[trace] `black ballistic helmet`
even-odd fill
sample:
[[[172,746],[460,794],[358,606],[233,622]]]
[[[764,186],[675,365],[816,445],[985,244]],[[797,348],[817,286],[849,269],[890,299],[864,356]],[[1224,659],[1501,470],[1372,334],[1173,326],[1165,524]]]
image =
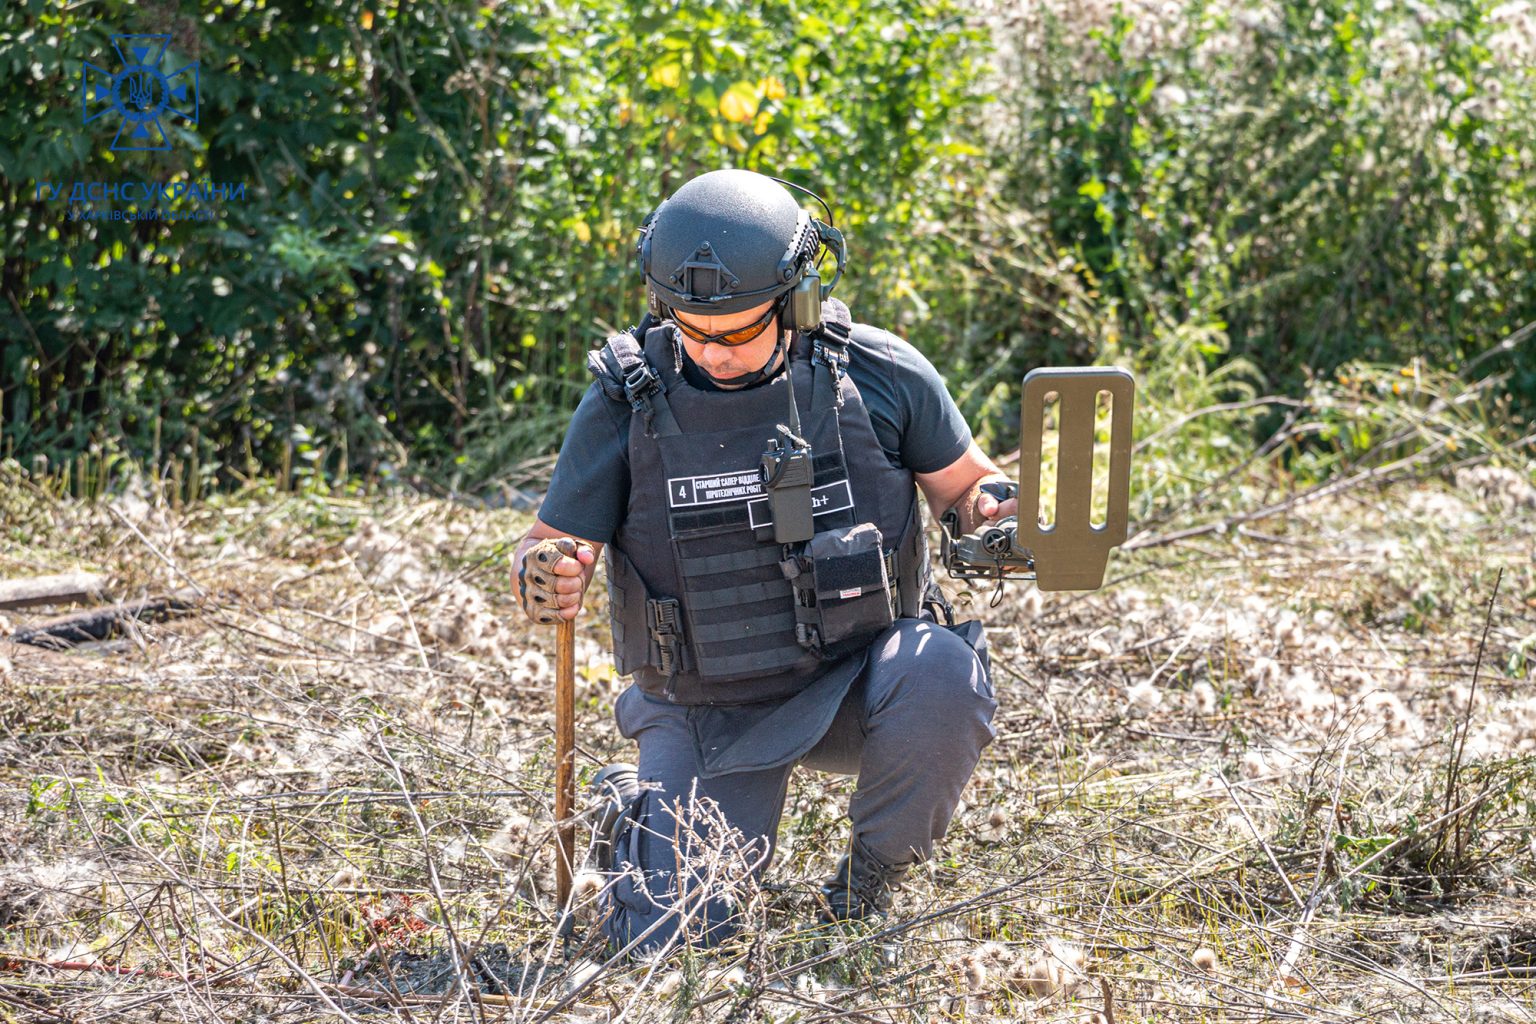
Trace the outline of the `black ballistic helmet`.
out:
[[[778,298],[797,286],[812,264],[823,242],[815,220],[801,208],[787,189],[771,178],[748,170],[726,169],[709,172],[690,180],[660,204],[643,225],[637,252],[646,284],[651,314],[662,318],[668,315],[664,307],[698,315],[733,314]]]

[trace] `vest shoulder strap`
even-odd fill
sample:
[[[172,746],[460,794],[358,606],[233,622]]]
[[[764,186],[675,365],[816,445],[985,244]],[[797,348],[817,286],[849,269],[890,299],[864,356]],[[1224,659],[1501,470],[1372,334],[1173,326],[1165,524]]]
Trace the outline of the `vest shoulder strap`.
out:
[[[677,433],[678,429],[666,399],[661,379],[646,357],[640,343],[631,331],[624,331],[609,337],[603,347],[588,354],[587,367],[597,381],[605,396],[614,401],[625,402],[644,417],[646,433]]]
[[[829,299],[824,305],[822,323],[809,334],[812,344],[811,359],[814,371],[813,407],[841,409],[844,397],[842,384],[849,358],[848,352],[852,323],[850,311],[845,304],[835,299]]]
[[[588,353],[587,369],[594,377],[607,397],[613,401],[630,402],[626,381],[641,368],[649,368],[643,353],[633,333],[635,327],[608,338],[602,347]]]
[[[825,365],[836,376],[841,377],[847,367],[849,342],[851,337],[852,321],[849,308],[839,300],[829,298],[823,307],[823,322],[812,332],[813,344],[813,359]]]

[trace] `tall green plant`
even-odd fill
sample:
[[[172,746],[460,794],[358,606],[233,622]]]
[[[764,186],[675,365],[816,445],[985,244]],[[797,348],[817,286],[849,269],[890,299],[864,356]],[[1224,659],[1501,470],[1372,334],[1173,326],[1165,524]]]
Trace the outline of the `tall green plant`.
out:
[[[944,0],[695,5],[664,11],[620,0],[550,0],[535,5],[316,1],[275,9],[261,0],[231,0],[214,19],[194,0],[62,6],[50,0],[21,0],[0,9],[0,220],[6,233],[0,276],[0,405],[6,446],[20,458],[66,459],[95,445],[153,464],[196,463],[212,478],[306,466],[317,480],[403,463],[453,486],[472,486],[520,458],[552,448],[582,386],[585,349],[608,330],[637,320],[642,298],[632,261],[633,230],[660,196],[699,170],[730,165],[776,172],[827,194],[854,242],[854,273],[841,293],[878,321],[932,272],[934,245],[912,244],[911,224],[944,219],[955,202],[954,174],[976,151],[956,136],[978,98],[970,87],[977,40]],[[110,63],[113,33],[169,33],[174,63],[200,62],[201,120],[174,128],[165,153],[111,153],[98,127],[80,124],[80,62]],[[203,181],[245,183],[246,201],[215,204],[208,223],[72,221],[69,202],[38,199],[36,182]]]
[[[1041,4],[1001,44],[1015,53],[1018,86],[1003,95],[994,164],[1005,203],[1033,212],[1041,249],[1063,253],[1108,320],[1098,336],[1081,339],[1096,350],[1143,352],[1146,363],[1186,358],[1180,335],[1196,336],[1204,370],[1242,359],[1272,387],[1296,393],[1312,377],[1356,359],[1406,362],[1419,355],[1448,366],[1485,350],[1536,315],[1534,158],[1525,127],[1536,104],[1536,82],[1513,27],[1495,18],[1492,5],[1463,0],[1416,8],[1351,0],[1271,0],[1227,5],[1203,3],[1132,15],[1118,6],[1103,23],[1067,5]],[[1528,346],[1511,350],[1512,382],[1526,413],[1536,409],[1536,361]],[[1011,328],[1010,281],[1000,284],[984,317],[996,332]],[[1049,321],[1036,318],[1036,336],[1048,339]]]

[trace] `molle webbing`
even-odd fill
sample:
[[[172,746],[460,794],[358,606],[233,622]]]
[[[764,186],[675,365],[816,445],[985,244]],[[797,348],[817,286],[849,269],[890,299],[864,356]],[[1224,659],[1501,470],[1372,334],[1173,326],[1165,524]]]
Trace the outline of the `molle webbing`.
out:
[[[751,388],[720,392],[696,388],[683,377],[671,324],[650,329],[640,342],[628,334],[615,336],[588,361],[606,396],[632,408],[629,453],[631,491],[625,517],[607,550],[615,660],[650,696],[685,704],[746,703],[789,696],[829,667],[796,641],[796,594],[782,563],[792,552],[774,542],[770,503],[757,470],[763,451],[787,413],[789,381],[782,375]],[[818,535],[872,521],[880,530],[886,572],[904,615],[918,615],[928,566],[911,472],[892,464],[878,441],[857,388],[846,374],[853,324],[844,304],[831,299],[824,308],[826,323],[813,335],[795,337],[787,359],[803,433],[813,449],[813,524]]]
[[[777,565],[782,556],[777,547],[764,545],[744,551],[718,555],[698,556],[680,559],[680,564],[685,574],[690,576],[740,571]]]

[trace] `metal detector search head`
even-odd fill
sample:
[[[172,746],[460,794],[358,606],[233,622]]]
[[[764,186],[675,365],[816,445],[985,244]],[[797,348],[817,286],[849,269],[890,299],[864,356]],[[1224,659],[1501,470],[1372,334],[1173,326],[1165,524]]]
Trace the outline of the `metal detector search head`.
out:
[[[1118,368],[1038,368],[1025,376],[1021,406],[1019,523],[1014,540],[1015,549],[1026,549],[1034,555],[1037,587],[1043,591],[1096,589],[1101,586],[1110,550],[1126,540],[1135,381],[1129,372]],[[1046,396],[1057,394],[1058,439],[1056,503],[1051,527],[1041,526],[1038,517]],[[1109,393],[1112,412],[1109,443],[1108,489],[1104,523],[1093,524],[1093,466],[1096,409],[1100,392]]]
[[[1135,384],[1130,372],[1114,367],[1042,368],[1031,371],[1023,381],[1019,459],[1018,517],[1009,517],[969,535],[954,535],[958,518],[946,518],[941,558],[953,578],[1034,579],[1040,591],[1098,589],[1102,584],[1109,551],[1126,539]],[[1111,405],[1108,479],[1104,522],[1093,523],[1093,462],[1099,393],[1108,393]],[[1045,410],[1048,396],[1056,395],[1057,482],[1054,514],[1048,527],[1039,522]]]

